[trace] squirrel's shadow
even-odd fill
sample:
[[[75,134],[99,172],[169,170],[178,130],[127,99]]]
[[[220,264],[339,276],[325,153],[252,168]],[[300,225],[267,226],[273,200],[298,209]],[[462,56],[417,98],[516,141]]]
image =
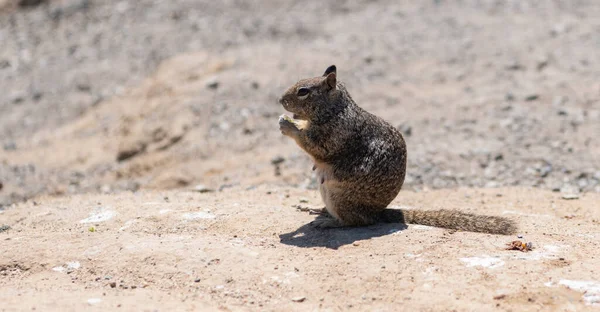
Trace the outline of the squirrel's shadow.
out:
[[[363,227],[347,227],[327,229],[323,229],[315,228],[310,222],[293,231],[279,235],[281,243],[305,248],[318,247],[324,247],[334,249],[359,241],[391,234],[401,231],[407,228],[406,224],[400,223],[379,223],[374,225]]]

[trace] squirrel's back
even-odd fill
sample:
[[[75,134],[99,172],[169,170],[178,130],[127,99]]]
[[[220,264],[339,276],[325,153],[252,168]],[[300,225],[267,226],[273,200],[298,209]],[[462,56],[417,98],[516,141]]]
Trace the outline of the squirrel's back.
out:
[[[372,204],[374,209],[384,209],[397,195],[403,184],[405,176],[407,159],[407,151],[404,139],[398,130],[381,118],[366,111],[352,103],[336,121],[337,125],[333,131],[348,132],[347,136],[338,152],[326,162],[333,167],[336,174],[336,178],[347,186],[347,193],[360,202]]]

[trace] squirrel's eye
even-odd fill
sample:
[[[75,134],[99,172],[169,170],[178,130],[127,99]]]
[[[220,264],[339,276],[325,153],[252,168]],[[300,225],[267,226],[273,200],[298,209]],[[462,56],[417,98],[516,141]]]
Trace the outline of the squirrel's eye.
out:
[[[299,88],[297,92],[297,96],[301,97],[304,96],[308,95],[310,91],[308,88]]]

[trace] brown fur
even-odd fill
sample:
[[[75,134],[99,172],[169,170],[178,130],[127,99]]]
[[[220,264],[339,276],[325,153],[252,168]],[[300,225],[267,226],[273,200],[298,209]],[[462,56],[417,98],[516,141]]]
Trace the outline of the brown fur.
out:
[[[516,229],[513,222],[502,217],[481,216],[449,210],[427,211],[399,210],[385,209],[398,194],[405,178],[407,154],[405,142],[399,131],[384,120],[365,111],[355,103],[343,84],[337,80],[336,67],[332,65],[325,72],[323,76],[301,80],[287,90],[279,101],[285,109],[294,114],[292,118],[283,114],[279,120],[280,130],[285,135],[290,137],[312,157],[320,184],[320,192],[328,212],[333,218],[323,218],[315,220],[314,225],[318,227],[358,226],[374,224],[380,221],[414,223],[468,231],[507,234],[513,233]]]

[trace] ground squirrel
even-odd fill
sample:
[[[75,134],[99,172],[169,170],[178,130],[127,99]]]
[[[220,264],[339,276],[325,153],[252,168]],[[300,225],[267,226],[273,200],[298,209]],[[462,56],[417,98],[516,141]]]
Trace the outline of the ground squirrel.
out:
[[[298,145],[312,157],[320,184],[320,192],[326,207],[321,211],[330,217],[316,219],[312,224],[321,228],[370,225],[379,222],[397,222],[417,224],[468,231],[501,234],[512,234],[517,230],[512,220],[500,217],[478,215],[451,210],[411,210],[387,209],[388,204],[396,197],[402,187],[406,172],[407,152],[403,137],[397,129],[382,119],[360,108],[353,100],[343,84],[337,80],[336,66],[332,64],[322,76],[301,80],[287,90],[279,101],[287,111],[293,113],[293,117],[282,115],[279,119],[280,130],[285,135],[294,139]]]

